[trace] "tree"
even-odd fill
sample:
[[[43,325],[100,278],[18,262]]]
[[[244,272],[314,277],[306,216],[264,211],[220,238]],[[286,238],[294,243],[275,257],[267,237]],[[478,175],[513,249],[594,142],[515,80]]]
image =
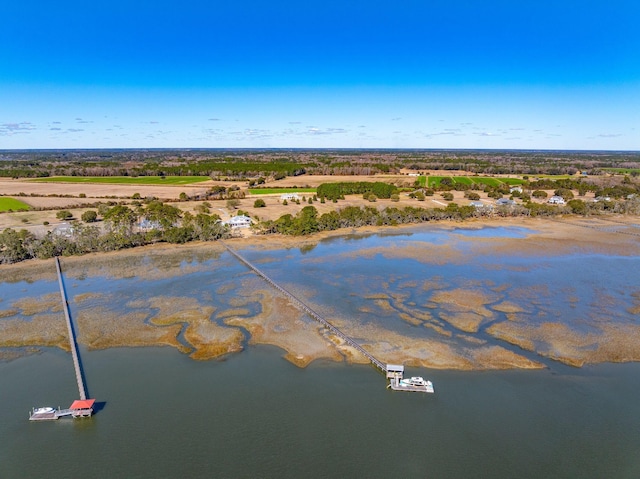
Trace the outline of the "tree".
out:
[[[390,198],[392,202],[399,202],[400,198],[398,194],[392,194]]]
[[[148,220],[158,222],[165,230],[175,225],[181,216],[181,210],[173,206],[165,204],[159,201],[153,201],[148,204],[144,212],[144,214]]]
[[[266,204],[264,200],[262,199],[256,199],[254,203],[254,208],[257,208],[266,207]]]
[[[108,210],[104,215],[105,222],[111,230],[127,236],[131,233],[131,229],[137,218],[136,214],[129,208],[123,205],[117,205]]]
[[[574,194],[573,193],[570,189],[564,188],[560,188],[555,190],[554,194],[561,197],[566,201],[570,200],[574,198]]]
[[[193,237],[198,240],[205,241],[221,238],[226,232],[225,226],[221,223],[218,215],[214,215],[198,214],[193,221]]]
[[[191,227],[193,224],[195,218],[193,214],[188,211],[187,211],[183,213],[181,224],[184,227]]]
[[[29,237],[28,233],[24,230],[17,232],[15,230],[8,228],[3,231],[0,235],[0,263],[14,263],[28,259],[30,255],[25,247],[25,240]]]
[[[210,213],[210,207],[206,206],[205,202],[201,204],[199,204],[194,208],[197,213],[201,213],[206,214]]]
[[[535,198],[540,198],[538,199],[547,198],[548,194],[544,191],[540,190],[536,190],[532,192],[532,196]]]
[[[98,206],[98,214],[104,217],[107,212],[109,211],[110,207],[110,206],[104,203],[100,203]]]
[[[185,192],[181,192],[179,195],[179,199],[182,201],[184,201],[188,200],[188,197],[186,193]]]
[[[71,212],[67,210],[61,210],[56,213],[56,218],[63,220],[66,220],[72,218],[73,216]]]
[[[571,199],[567,204],[569,208],[571,208],[572,213],[580,215],[585,215],[587,212],[587,206],[584,202],[584,201],[577,199]]]
[[[100,250],[100,229],[96,226],[92,226],[77,224],[74,227],[74,238],[76,254],[80,254],[92,252]]]
[[[299,212],[294,221],[293,230],[293,234],[298,235],[305,235],[313,233],[319,230],[319,226],[317,218],[317,209],[313,206],[306,206]]]
[[[469,200],[476,201],[480,200],[480,196],[478,193],[472,192],[468,192],[466,195]]]
[[[191,228],[185,227],[170,227],[164,232],[163,236],[166,241],[170,243],[182,244],[187,242],[191,239],[193,231]]]
[[[340,215],[335,211],[330,211],[330,212],[322,214],[319,219],[318,223],[321,230],[335,230],[340,228]]]
[[[448,177],[445,177],[440,180],[440,186],[446,189],[452,187],[454,184],[454,182],[452,178]]]
[[[236,198],[231,198],[227,200],[226,205],[227,203],[227,208],[232,209],[237,209],[237,208],[240,204],[240,200]]]
[[[448,192],[444,192],[443,194],[442,192],[442,196],[445,201],[452,201],[454,197],[453,193]]]
[[[82,213],[81,218],[85,223],[89,223],[96,222],[97,220],[97,212],[92,210],[89,210]]]

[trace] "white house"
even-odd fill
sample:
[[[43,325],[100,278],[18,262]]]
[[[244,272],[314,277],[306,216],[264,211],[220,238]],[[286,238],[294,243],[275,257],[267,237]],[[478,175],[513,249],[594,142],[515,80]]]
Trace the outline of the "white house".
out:
[[[515,186],[510,188],[510,193],[519,192],[517,193],[522,193],[523,191],[522,187],[520,186]]]
[[[158,221],[153,221],[146,218],[143,218],[138,224],[138,228],[144,231],[157,230],[163,229]]]
[[[285,193],[287,194],[283,194],[280,196],[280,200],[285,200],[289,201],[294,200],[294,201],[299,199],[299,195],[296,193]]]
[[[71,238],[74,234],[75,230],[73,226],[67,223],[62,223],[54,229],[54,234],[58,236],[61,236],[67,238]]]
[[[560,196],[555,195],[550,198],[549,197],[548,203],[550,204],[563,205],[565,204],[565,200]]]
[[[251,218],[247,216],[243,215],[237,215],[239,216],[232,217],[227,221],[223,222],[223,224],[228,225],[232,228],[245,228],[251,226],[252,222]]]
[[[468,205],[478,210],[482,210],[487,212],[492,211],[493,211],[494,207],[492,204],[481,202],[483,201],[471,201]]]

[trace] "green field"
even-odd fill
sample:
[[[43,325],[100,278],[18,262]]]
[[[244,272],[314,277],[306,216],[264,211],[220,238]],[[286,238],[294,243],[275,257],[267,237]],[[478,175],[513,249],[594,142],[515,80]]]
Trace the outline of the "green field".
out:
[[[468,185],[477,184],[495,186],[499,186],[503,184],[512,185],[516,185],[525,183],[524,180],[516,178],[505,178],[466,176],[428,176],[430,177],[421,176],[420,179],[421,184],[426,184],[428,179],[428,187],[438,187],[443,178],[451,178],[454,184],[461,184]]]
[[[542,179],[548,179],[553,180],[566,179],[575,178],[575,176],[569,175],[551,175],[540,174],[536,175],[531,175],[533,176],[529,178],[531,179],[535,178]]]
[[[417,179],[417,181],[420,187],[424,187],[423,188],[427,186],[427,177],[425,176],[419,176]]]
[[[0,197],[0,212],[5,212],[10,210],[14,211],[25,210],[29,210],[30,206],[24,202],[8,197]]]
[[[263,194],[274,194],[297,193],[316,193],[316,188],[253,188],[249,189],[249,193],[258,195]]]
[[[86,183],[89,184],[120,184],[143,185],[183,185],[202,182],[210,180],[209,176],[167,176],[163,177],[155,176],[149,176],[131,177],[123,176],[101,177],[60,176],[56,177],[41,178],[30,180],[36,182]]]

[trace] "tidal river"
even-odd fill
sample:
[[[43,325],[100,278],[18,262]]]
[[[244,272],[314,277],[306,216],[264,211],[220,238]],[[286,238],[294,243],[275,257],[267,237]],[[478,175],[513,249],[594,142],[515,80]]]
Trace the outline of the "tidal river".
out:
[[[578,225],[558,227],[535,223],[477,228],[416,227],[379,234],[351,234],[289,249],[242,243],[236,248],[274,279],[385,361],[405,363],[409,375],[421,375],[435,382],[435,395],[387,391],[384,377],[272,291],[266,284],[219,247],[62,261],[90,397],[98,399],[98,411],[91,419],[33,423],[27,420],[32,406],[68,406],[77,395],[71,357],[64,349],[65,330],[55,275],[40,269],[30,276],[22,270],[0,270],[0,375],[0,478],[147,477],[353,477],[640,478],[640,377],[638,319],[640,308],[640,267],[635,240],[624,228],[590,231]]]

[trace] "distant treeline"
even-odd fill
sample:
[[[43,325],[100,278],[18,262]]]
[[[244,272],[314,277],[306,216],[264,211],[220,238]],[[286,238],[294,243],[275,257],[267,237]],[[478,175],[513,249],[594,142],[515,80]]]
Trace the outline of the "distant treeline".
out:
[[[367,175],[383,173],[398,173],[402,168],[422,172],[430,170],[461,170],[481,174],[520,174],[525,175],[554,174],[574,174],[578,171],[596,175],[612,168],[640,169],[640,152],[600,152],[484,150],[284,150],[80,150],[35,151],[0,151],[0,177],[90,176],[144,176],[157,175],[226,177],[231,178],[280,177],[304,174],[325,175]]]
[[[319,185],[316,192],[317,197],[332,200],[344,199],[345,195],[356,194],[373,193],[377,198],[388,199],[398,190],[396,186],[380,182],[340,182],[338,183],[326,183]]]

